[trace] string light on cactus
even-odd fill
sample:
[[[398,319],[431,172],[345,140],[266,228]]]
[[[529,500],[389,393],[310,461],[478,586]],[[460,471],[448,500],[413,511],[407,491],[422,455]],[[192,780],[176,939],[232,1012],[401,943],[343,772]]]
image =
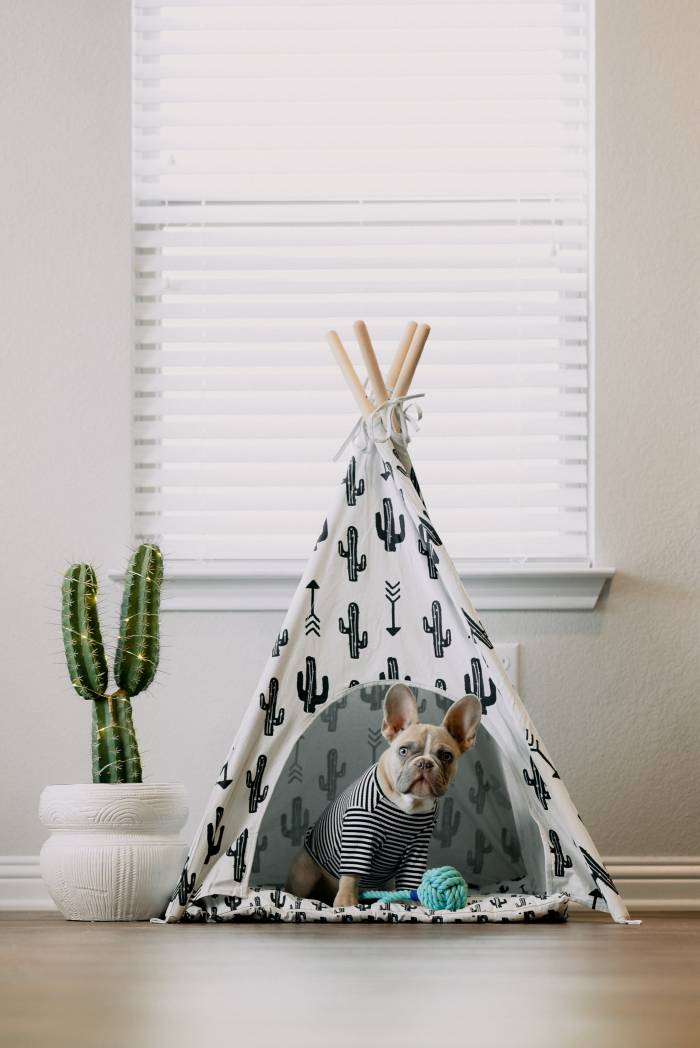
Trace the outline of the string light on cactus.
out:
[[[141,782],[141,761],[133,723],[131,701],[134,696],[147,689],[153,681],[158,666],[160,645],[158,620],[163,563],[160,551],[156,546],[144,544],[138,547],[131,559],[126,573],[114,667],[117,690],[110,694],[107,690],[109,675],[97,609],[97,579],[93,568],[86,564],[75,564],[66,571],[63,582],[63,605],[62,622],[64,646],[72,685],[82,698],[93,701],[93,782]],[[137,623],[131,633],[126,630],[131,619]],[[127,644],[131,639],[137,642],[135,651]],[[150,627],[147,633],[143,626],[147,621]]]

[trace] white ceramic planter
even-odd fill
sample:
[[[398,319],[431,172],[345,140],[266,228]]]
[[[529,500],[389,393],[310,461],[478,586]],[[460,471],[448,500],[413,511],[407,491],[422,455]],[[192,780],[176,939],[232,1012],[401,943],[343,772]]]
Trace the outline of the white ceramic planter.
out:
[[[92,921],[129,921],[146,920],[161,914],[178,880],[186,857],[187,845],[178,838],[189,812],[184,786],[176,784],[77,784],[47,786],[40,797],[40,819],[51,832],[40,853],[41,874],[58,908],[66,919]]]

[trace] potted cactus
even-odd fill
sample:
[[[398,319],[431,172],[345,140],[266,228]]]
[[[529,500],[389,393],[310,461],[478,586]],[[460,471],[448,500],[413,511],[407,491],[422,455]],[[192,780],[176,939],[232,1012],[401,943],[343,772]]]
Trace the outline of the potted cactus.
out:
[[[154,545],[140,545],[131,558],[126,575],[113,673],[116,689],[109,692],[109,671],[100,627],[97,603],[98,584],[94,569],[88,564],[74,564],[66,571],[62,586],[62,633],[71,683],[79,696],[92,704],[92,784],[46,786],[40,798],[40,817],[51,833],[40,855],[41,873],[57,906],[66,918],[77,920],[145,920],[162,912],[184,861],[187,846],[177,838],[188,815],[184,786],[173,784],[144,784],[137,738],[132,720],[132,699],[149,687],[155,677],[159,656],[159,611],[163,564],[160,550]]]

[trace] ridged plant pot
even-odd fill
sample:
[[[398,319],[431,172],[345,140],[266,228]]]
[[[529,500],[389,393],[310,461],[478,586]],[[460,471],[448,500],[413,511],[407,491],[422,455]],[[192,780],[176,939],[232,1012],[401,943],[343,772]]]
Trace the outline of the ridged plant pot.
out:
[[[41,874],[55,903],[66,919],[89,921],[132,921],[147,920],[162,913],[177,882],[186,857],[187,845],[178,837],[189,814],[185,788],[178,784],[77,784],[47,786],[42,793],[40,801],[40,818],[51,834],[40,852]]]

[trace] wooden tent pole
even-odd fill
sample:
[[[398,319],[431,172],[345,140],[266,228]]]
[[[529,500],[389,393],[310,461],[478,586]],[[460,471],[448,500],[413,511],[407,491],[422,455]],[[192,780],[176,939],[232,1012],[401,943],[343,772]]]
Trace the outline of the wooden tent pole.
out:
[[[394,397],[401,397],[407,394],[416,369],[430,332],[430,325],[422,324],[417,327],[407,354],[396,382],[393,394]]]
[[[393,359],[386,377],[386,386],[390,389],[394,388],[406,356],[417,328],[417,322],[411,321],[407,325]]]
[[[365,322],[358,319],[353,326],[374,395],[378,407],[385,403],[388,398],[387,390],[377,360],[376,355]]]
[[[362,414],[367,418],[374,411],[374,407],[365,392],[363,386],[358,377],[337,332],[332,330],[326,333],[326,339],[331,349]]]

